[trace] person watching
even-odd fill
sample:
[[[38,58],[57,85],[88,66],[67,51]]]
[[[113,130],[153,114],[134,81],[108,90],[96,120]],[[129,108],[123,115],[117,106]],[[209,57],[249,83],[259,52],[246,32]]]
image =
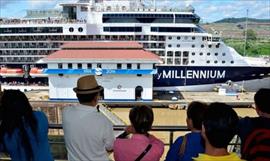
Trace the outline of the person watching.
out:
[[[5,90],[2,96],[1,105],[1,114],[0,137],[0,147],[0,151],[6,151],[10,156],[12,161],[53,161],[48,140],[48,121],[46,116],[43,112],[39,111],[33,111],[31,106],[27,98],[24,93],[18,90]]]
[[[142,161],[159,161],[164,151],[164,146],[163,142],[152,135],[148,133],[151,129],[154,119],[153,111],[150,107],[146,106],[140,107],[135,107],[130,110],[129,117],[131,125],[126,128],[125,133],[128,134],[132,134],[131,138],[122,138],[123,134],[119,139],[118,137],[114,143],[114,155],[115,161],[137,161],[141,160]]]
[[[99,161],[104,161],[109,160],[107,152],[111,152],[113,149],[113,143],[115,139],[113,131],[113,127],[111,122],[101,113],[99,111],[98,101],[99,93],[103,88],[97,84],[95,77],[91,75],[81,77],[77,82],[77,87],[73,89],[76,94],[79,101],[78,105],[69,106],[64,108],[63,113],[63,123],[64,137],[67,150],[68,154],[68,161],[77,161],[79,160],[84,161],[88,160]]]
[[[192,160],[193,157],[197,157],[199,153],[204,153],[204,148],[203,139],[201,135],[202,122],[204,117],[204,113],[207,107],[207,105],[203,103],[199,102],[191,102],[188,107],[187,112],[187,117],[186,122],[188,127],[191,131],[191,133],[189,133],[183,136],[177,138],[176,140],[171,146],[168,152],[166,157],[166,161],[188,161]]]
[[[203,154],[198,154],[200,155],[196,158],[192,158],[196,161],[241,161],[241,160],[237,155],[236,153],[230,153],[227,151],[227,147],[232,139],[236,134],[237,125],[239,120],[237,115],[235,111],[229,106],[223,103],[211,103],[205,112],[205,116],[203,120],[202,131],[202,135],[205,141],[205,153]]]

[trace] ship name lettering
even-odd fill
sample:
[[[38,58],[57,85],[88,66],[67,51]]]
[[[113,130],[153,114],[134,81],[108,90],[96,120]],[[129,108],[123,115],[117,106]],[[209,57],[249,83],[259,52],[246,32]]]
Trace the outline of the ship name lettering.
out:
[[[170,78],[177,79],[209,79],[209,78],[213,79],[218,78],[218,79],[225,78],[226,72],[225,70],[219,71],[221,70],[179,70],[167,70],[169,71],[163,70],[162,72],[157,74],[157,79],[172,79]]]

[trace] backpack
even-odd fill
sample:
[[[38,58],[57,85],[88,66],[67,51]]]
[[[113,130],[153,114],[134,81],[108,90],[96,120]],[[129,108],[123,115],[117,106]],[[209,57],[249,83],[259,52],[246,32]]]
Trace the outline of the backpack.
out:
[[[242,151],[242,158],[247,160],[250,161],[270,161],[270,129],[264,128],[255,128],[247,137],[247,138],[243,145],[244,145]]]

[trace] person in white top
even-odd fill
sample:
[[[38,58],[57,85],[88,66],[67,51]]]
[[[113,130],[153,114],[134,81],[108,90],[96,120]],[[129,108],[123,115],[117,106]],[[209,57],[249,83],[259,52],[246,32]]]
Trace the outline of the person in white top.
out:
[[[77,87],[73,89],[76,94],[80,104],[72,106],[65,107],[63,111],[63,123],[64,137],[66,146],[68,153],[68,161],[104,161],[109,160],[107,152],[111,152],[113,149],[113,143],[115,139],[113,131],[113,127],[111,122],[101,113],[100,113],[98,108],[96,107],[98,102],[99,92],[104,89],[97,84],[96,80],[94,76],[84,76],[79,79],[77,83]]]

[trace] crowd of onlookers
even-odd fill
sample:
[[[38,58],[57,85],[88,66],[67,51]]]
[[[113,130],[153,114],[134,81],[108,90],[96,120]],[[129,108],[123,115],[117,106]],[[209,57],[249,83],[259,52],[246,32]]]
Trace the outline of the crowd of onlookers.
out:
[[[239,161],[243,160],[254,161],[270,161],[270,89],[265,89],[258,90],[254,97],[255,107],[258,117],[250,118],[252,117],[239,118],[233,108],[226,104],[216,102],[208,105],[201,102],[193,102],[188,105],[186,123],[191,132],[177,138],[170,148],[166,156],[166,161]],[[115,138],[112,124],[99,110],[98,100],[99,94],[103,89],[97,82],[94,76],[83,76],[77,82],[77,86],[73,89],[77,96],[79,104],[66,107],[63,112],[63,126],[65,142],[68,154],[68,160],[73,161],[102,161],[109,160],[108,153],[113,152],[114,159],[117,161],[159,161],[164,152],[164,143],[153,135],[149,133],[151,129],[154,118],[153,110],[147,106],[135,107],[131,109],[129,115],[130,125],[126,127],[125,131]],[[48,121],[44,113],[39,111],[33,111],[26,96],[18,90],[6,90],[1,94],[0,115],[0,152],[7,152],[13,161],[53,161],[48,141]],[[231,141],[236,134],[241,138],[241,155],[234,153],[228,152],[227,148]]]

